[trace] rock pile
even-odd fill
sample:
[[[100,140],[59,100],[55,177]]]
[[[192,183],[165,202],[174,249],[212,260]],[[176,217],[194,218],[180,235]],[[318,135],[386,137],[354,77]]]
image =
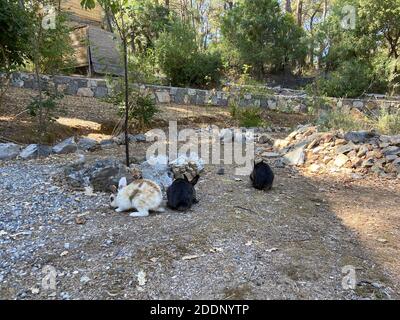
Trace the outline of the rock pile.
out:
[[[382,177],[400,178],[400,135],[394,136],[380,135],[373,131],[357,131],[345,133],[341,131],[319,132],[318,127],[312,126],[301,126],[282,140],[275,140],[274,147],[283,157],[285,164],[300,166],[306,166],[309,171],[313,173],[332,172],[355,173],[360,175],[369,174],[375,174]]]
[[[174,179],[183,178],[185,175],[190,182],[193,178],[200,174],[204,169],[204,161],[195,153],[191,153],[189,156],[185,155],[179,155],[175,160],[170,162],[169,165],[174,175]]]

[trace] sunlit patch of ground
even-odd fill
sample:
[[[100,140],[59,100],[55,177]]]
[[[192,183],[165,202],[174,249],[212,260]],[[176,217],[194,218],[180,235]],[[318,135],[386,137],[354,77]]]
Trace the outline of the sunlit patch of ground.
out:
[[[344,225],[356,233],[362,243],[371,255],[390,275],[397,285],[397,291],[400,287],[400,185],[398,180],[386,180],[381,178],[369,177],[365,177],[359,180],[354,180],[347,177],[335,177],[327,175],[321,176],[312,176],[312,179],[318,181],[322,186],[324,196],[330,205],[331,209],[341,220]]]

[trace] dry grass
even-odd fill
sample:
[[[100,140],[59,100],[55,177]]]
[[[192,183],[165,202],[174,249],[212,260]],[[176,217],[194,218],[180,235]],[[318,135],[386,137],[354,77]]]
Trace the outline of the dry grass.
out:
[[[89,136],[100,140],[119,133],[116,129],[122,118],[118,114],[118,107],[109,103],[93,98],[70,96],[65,96],[60,102],[57,122],[51,124],[46,142],[51,143],[74,135]],[[36,94],[34,90],[15,88],[10,88],[7,92],[0,107],[0,136],[22,143],[32,143],[37,142],[35,120],[26,113],[26,107]],[[213,124],[222,127],[229,127],[238,125],[238,121],[230,116],[228,108],[207,106],[186,106],[170,104],[160,106],[161,112],[157,114],[149,129],[167,127],[169,121],[177,121],[179,127],[202,127]],[[310,121],[310,117],[306,115],[287,114],[269,111],[263,113],[263,117],[268,124],[275,126],[293,127]],[[131,133],[137,133],[134,127],[130,128]]]

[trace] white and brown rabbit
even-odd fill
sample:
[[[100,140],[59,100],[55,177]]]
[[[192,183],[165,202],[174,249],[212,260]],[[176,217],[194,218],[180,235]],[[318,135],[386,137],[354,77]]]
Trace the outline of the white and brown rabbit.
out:
[[[110,205],[118,212],[126,211],[130,209],[135,209],[138,211],[130,213],[130,217],[144,217],[149,215],[149,210],[160,212],[164,212],[164,210],[161,206],[163,198],[161,188],[155,182],[146,179],[142,179],[134,181],[128,185],[125,177],[122,177],[119,182],[118,190],[117,191],[114,185],[113,191],[117,193],[110,196]]]

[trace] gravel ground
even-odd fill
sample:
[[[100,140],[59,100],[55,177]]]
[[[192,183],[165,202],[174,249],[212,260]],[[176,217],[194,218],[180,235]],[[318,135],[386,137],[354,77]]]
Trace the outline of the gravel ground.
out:
[[[146,218],[134,218],[122,213],[117,214],[108,207],[108,194],[87,195],[82,192],[72,191],[54,183],[52,178],[60,175],[64,165],[71,162],[75,154],[38,160],[5,162],[0,164],[0,299],[271,299],[384,299],[399,298],[398,285],[388,270],[382,267],[369,248],[364,246],[358,233],[346,226],[332,209],[317,182],[289,168],[274,168],[276,175],[275,187],[268,193],[252,189],[247,178],[237,179],[232,166],[225,166],[225,175],[216,175],[216,166],[207,166],[196,188],[200,202],[185,214],[169,210],[161,214],[152,214]],[[342,268],[347,265],[355,265],[358,284],[355,290],[343,290],[342,285]],[[53,266],[57,273],[55,290],[43,288],[44,266]],[[123,151],[119,149],[95,152],[92,157],[100,158]]]

